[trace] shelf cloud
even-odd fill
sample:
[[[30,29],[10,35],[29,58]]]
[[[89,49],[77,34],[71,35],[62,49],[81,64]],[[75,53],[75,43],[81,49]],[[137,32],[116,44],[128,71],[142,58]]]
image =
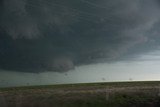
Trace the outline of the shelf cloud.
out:
[[[132,56],[147,52],[155,49],[160,46],[159,42],[160,36],[159,37],[160,25],[160,5],[158,0],[103,0],[99,1],[83,0],[77,1],[73,0],[13,0],[2,0],[0,3],[0,69],[13,71],[26,72],[34,72],[32,73],[48,71],[59,72],[64,72],[75,68],[75,66],[79,66],[88,64],[110,62],[119,61],[124,59],[131,60]]]

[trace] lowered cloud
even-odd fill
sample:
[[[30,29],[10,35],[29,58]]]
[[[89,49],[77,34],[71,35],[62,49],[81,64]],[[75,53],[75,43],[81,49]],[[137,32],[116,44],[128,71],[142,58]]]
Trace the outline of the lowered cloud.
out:
[[[153,49],[159,46],[158,36],[159,32],[160,15],[158,14],[160,10],[158,0],[114,0],[107,0],[97,1],[83,0],[77,1],[71,0],[67,1],[63,0],[55,1],[45,0],[5,0],[1,2],[0,21],[0,60],[0,68],[6,70],[26,72],[40,72],[47,71],[62,72],[67,71],[74,68],[74,66],[78,66],[87,64],[107,62],[114,61],[118,61],[127,56],[131,60],[132,55],[142,53]]]

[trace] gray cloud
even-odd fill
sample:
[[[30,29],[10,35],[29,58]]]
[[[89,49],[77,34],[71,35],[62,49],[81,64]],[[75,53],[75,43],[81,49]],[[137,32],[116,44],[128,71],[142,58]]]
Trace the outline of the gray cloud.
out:
[[[0,68],[6,70],[30,72],[53,71],[60,72],[67,71],[74,68],[74,66],[78,66],[88,64],[105,62],[116,61],[121,59],[126,56],[130,56],[130,57],[134,54],[142,53],[148,51],[152,49],[159,46],[157,36],[159,32],[160,15],[158,14],[160,10],[159,8],[159,4],[157,0],[118,0],[107,0],[97,1],[83,0],[77,1],[71,0],[67,1],[63,0],[56,1],[46,0],[5,0],[0,4],[2,5],[0,13],[0,33],[1,37],[0,38]]]

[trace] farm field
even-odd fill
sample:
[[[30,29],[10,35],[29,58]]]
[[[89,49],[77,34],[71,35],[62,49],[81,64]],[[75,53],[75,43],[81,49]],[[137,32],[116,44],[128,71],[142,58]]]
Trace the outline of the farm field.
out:
[[[158,81],[150,81],[142,82],[144,81],[138,82],[119,82],[97,83],[88,83],[72,84],[54,85],[32,86],[17,87],[7,88],[0,88],[0,107],[160,107],[160,82]]]

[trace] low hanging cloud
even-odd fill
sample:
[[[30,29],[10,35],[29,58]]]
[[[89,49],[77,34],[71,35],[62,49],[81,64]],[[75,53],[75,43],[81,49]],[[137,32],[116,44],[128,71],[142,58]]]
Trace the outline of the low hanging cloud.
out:
[[[74,0],[57,0],[45,0],[4,0],[1,2],[0,19],[0,69],[7,70],[25,72],[41,72],[46,71],[63,72],[72,69],[76,66],[86,65],[87,64],[107,62],[113,61],[117,61],[121,60],[124,56],[130,56],[152,50],[160,45],[158,39],[159,39],[160,15],[159,16],[160,9],[160,5],[158,0],[106,0],[99,1],[83,0],[76,1]]]

